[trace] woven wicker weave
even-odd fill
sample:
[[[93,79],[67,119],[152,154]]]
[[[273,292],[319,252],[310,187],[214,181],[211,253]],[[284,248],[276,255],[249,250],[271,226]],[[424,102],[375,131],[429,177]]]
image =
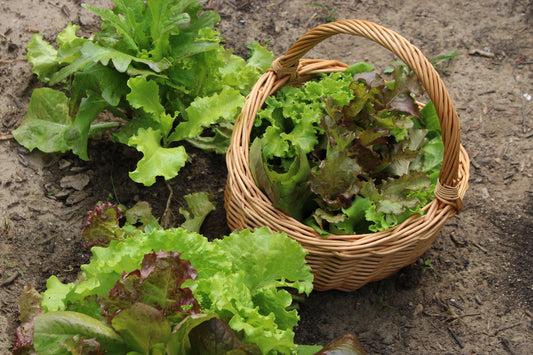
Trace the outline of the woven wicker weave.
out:
[[[274,61],[272,68],[260,78],[247,98],[245,105],[235,125],[230,147],[227,153],[228,178],[225,193],[225,203],[228,225],[233,229],[256,228],[264,225],[273,231],[284,231],[309,251],[307,260],[315,277],[315,290],[334,289],[351,292],[369,282],[383,279],[415,261],[428,249],[445,222],[461,210],[463,197],[468,187],[469,169],[469,157],[460,143],[459,119],[448,92],[438,74],[419,49],[409,43],[406,39],[394,32],[374,23],[357,20],[344,20],[318,26],[303,36],[281,57]],[[332,60],[311,60],[301,59],[308,51],[323,40],[337,34],[346,34],[360,36],[376,42],[394,53],[415,72],[434,104],[440,120],[445,151],[434,200],[424,207],[426,214],[422,216],[413,216],[400,225],[382,232],[360,235],[331,235],[324,239],[312,228],[303,224],[273,207],[267,196],[257,187],[250,171],[249,160],[250,133],[257,113],[267,97],[284,85],[307,81],[317,73],[343,71],[348,65]]]

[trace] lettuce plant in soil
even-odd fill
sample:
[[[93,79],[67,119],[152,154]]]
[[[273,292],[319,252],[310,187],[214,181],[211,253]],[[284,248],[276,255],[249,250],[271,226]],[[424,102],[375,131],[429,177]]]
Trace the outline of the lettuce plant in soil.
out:
[[[252,232],[245,230],[211,242],[201,235],[182,228],[164,230],[147,217],[147,210],[123,213],[138,226],[126,222],[121,228],[122,211],[117,205],[103,203],[90,213],[83,235],[93,247],[90,263],[81,266],[82,272],[75,283],[63,284],[53,275],[47,282],[47,290],[41,295],[28,286],[19,301],[22,325],[17,329],[13,348],[15,353],[22,354],[31,352],[60,354],[79,353],[148,354],[242,353],[250,354],[289,353],[311,354],[324,349],[320,346],[299,346],[294,344],[294,329],[299,319],[296,309],[288,308],[293,303],[290,291],[308,294],[312,291],[312,275],[305,261],[306,251],[295,241],[282,234],[274,234],[263,228]],[[329,345],[333,349],[357,349],[347,353],[359,354],[360,345],[354,337],[346,336]]]
[[[113,128],[114,140],[137,149],[144,155],[130,175],[135,182],[152,185],[158,175],[168,180],[176,176],[188,159],[182,142],[186,140],[204,149],[225,152],[233,122],[244,102],[245,96],[258,78],[272,63],[273,54],[257,43],[251,44],[251,56],[247,61],[224,48],[221,37],[213,27],[219,20],[219,15],[212,11],[203,11],[200,0],[114,0],[116,7],[102,10],[89,5],[82,5],[102,17],[101,30],[88,38],[77,36],[79,26],[70,24],[57,36],[56,47],[44,40],[42,34],[35,34],[28,46],[28,59],[36,76],[50,87],[34,89],[25,119],[13,133],[16,140],[30,150],[37,148],[44,152],[71,152],[88,161],[87,143],[89,139]],[[104,121],[99,117],[104,110],[115,116],[112,120]]]
[[[420,111],[414,97],[423,93],[416,77],[397,65],[392,72],[392,80],[388,82],[372,67],[365,63],[358,63],[344,72],[321,75],[319,80],[310,81],[300,87],[285,86],[274,96],[268,97],[264,107],[257,115],[250,150],[250,166],[256,182],[265,192],[276,207],[311,226],[324,235],[378,232],[395,226],[414,214],[424,214],[422,207],[432,200],[444,150],[438,117],[431,101]]]

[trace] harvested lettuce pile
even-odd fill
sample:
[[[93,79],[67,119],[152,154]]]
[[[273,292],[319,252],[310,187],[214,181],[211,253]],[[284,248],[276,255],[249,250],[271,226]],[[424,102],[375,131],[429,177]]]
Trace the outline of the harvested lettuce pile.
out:
[[[359,63],[342,72],[321,75],[319,80],[309,81],[300,87],[285,86],[274,96],[270,96],[256,118],[250,151],[250,165],[256,182],[265,192],[276,207],[311,226],[324,235],[378,232],[393,227],[417,212],[423,214],[422,207],[434,198],[433,193],[440,169],[444,149],[441,136],[439,120],[431,101],[420,111],[413,96],[423,93],[416,77],[397,65],[392,72],[393,80],[387,82],[374,68],[365,63]]]

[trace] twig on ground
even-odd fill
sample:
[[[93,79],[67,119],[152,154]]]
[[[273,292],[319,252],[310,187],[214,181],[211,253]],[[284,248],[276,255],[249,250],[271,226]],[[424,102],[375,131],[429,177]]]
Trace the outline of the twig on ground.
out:
[[[465,309],[460,305],[459,305],[455,299],[451,298],[449,301],[450,304],[460,310],[462,311]]]
[[[24,106],[18,98],[13,95],[10,94],[9,96],[12,98],[14,102],[18,109],[23,109],[24,107]]]
[[[15,272],[0,284],[2,285],[0,286],[4,287],[9,285],[15,281],[15,280],[19,275],[20,274],[19,271],[17,271]]]
[[[9,134],[5,135],[0,135],[0,141],[13,139],[13,135],[12,134]]]
[[[489,58],[494,58],[495,56],[495,54],[491,52],[483,50],[478,49],[474,49],[470,51],[469,50],[469,55],[486,57]]]
[[[475,242],[473,242],[471,243],[485,253],[488,253],[488,250],[483,247],[477,243]]]
[[[0,63],[13,63],[19,61],[26,61],[26,59],[22,58],[16,58],[14,59],[0,60]]]
[[[429,313],[424,311],[423,313],[428,316],[439,318],[445,318],[445,321],[451,323],[455,321],[466,317],[477,316],[481,315],[481,313],[471,313],[460,315],[458,315],[452,312],[449,312],[452,314],[448,314],[440,313],[442,314]]]
[[[499,333],[506,330],[516,327],[522,324],[519,322],[517,323],[515,323],[504,327],[499,329],[496,331],[495,332],[493,336],[495,336]]]
[[[171,186],[168,181],[165,180],[166,185],[169,191],[169,195],[167,201],[166,206],[161,218],[161,226],[165,229],[171,228],[170,227],[170,219],[172,212],[170,208],[171,201],[173,197],[173,190]]]
[[[506,350],[511,354],[513,355],[516,354],[513,349],[511,344],[509,340],[505,338],[503,338],[502,337],[501,342]]]
[[[462,350],[464,347],[464,345],[459,338],[455,333],[453,330],[448,327],[447,329],[451,335],[457,343]]]
[[[527,117],[525,111],[526,102],[525,104],[525,98],[522,88],[520,91],[520,96],[522,105],[521,109],[522,119],[522,127],[523,133],[526,133],[528,129],[527,124]]]

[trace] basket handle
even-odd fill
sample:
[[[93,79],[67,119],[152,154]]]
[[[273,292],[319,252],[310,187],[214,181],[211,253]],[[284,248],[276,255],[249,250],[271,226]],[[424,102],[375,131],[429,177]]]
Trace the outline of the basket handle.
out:
[[[444,147],[444,156],[435,192],[436,199],[446,204],[454,206],[457,211],[461,211],[464,192],[459,190],[459,175],[460,129],[459,118],[453,103],[447,90],[439,75],[433,66],[417,47],[413,45],[405,38],[393,31],[372,22],[360,20],[342,20],[321,25],[309,31],[295,42],[284,55],[275,60],[271,67],[278,77],[290,75],[293,80],[297,76],[300,59],[310,50],[320,42],[336,34],[346,34],[358,36],[374,41],[392,52],[402,60],[416,74],[435,106],[440,122]]]

